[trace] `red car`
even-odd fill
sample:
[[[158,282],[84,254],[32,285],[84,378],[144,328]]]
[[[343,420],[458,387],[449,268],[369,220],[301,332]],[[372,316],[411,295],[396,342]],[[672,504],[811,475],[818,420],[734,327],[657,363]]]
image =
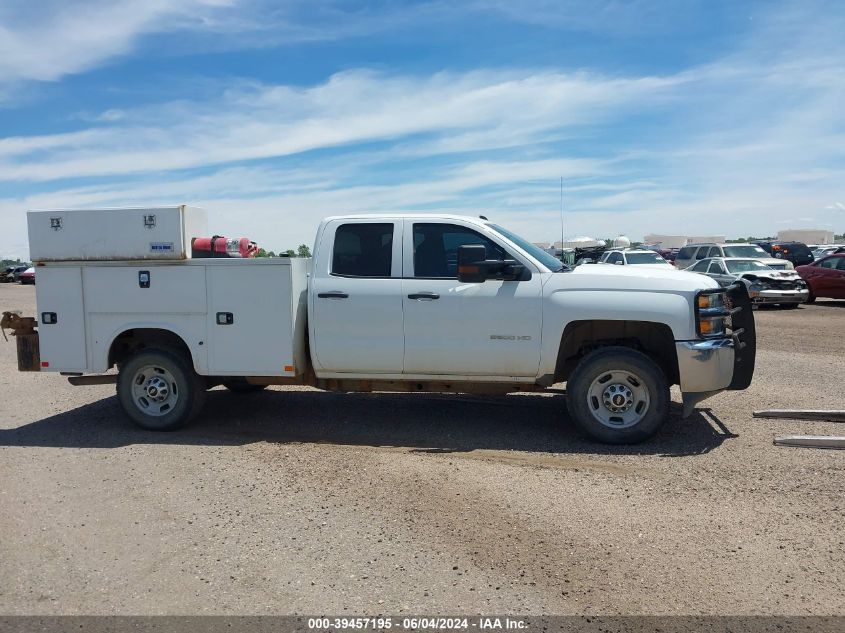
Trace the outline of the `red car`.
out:
[[[812,302],[818,297],[822,297],[838,299],[845,299],[845,252],[830,255],[818,260],[811,264],[796,267],[796,271],[808,284],[810,291],[808,302]]]
[[[34,268],[30,267],[23,272],[19,276],[19,282],[22,284],[35,284],[35,272]]]

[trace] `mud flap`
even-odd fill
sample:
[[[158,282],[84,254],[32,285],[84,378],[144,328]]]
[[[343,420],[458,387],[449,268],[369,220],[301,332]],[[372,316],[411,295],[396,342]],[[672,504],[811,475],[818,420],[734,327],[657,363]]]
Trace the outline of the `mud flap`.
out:
[[[728,287],[727,292],[728,309],[732,311],[731,322],[731,327],[734,346],[734,362],[733,379],[727,389],[731,390],[744,390],[751,384],[755,366],[756,354],[756,334],[755,323],[751,300],[748,294],[745,284],[738,282]]]

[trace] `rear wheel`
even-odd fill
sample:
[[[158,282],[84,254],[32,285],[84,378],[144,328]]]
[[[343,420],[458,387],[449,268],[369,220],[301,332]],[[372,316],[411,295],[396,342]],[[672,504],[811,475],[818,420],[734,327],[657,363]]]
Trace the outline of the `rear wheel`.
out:
[[[633,349],[622,347],[607,347],[592,352],[583,358],[574,370],[567,383],[567,407],[572,418],[585,432],[598,441],[614,444],[629,444],[643,441],[654,435],[668,417],[669,403],[669,388],[665,375],[659,366],[647,356]]]
[[[188,361],[180,355],[164,349],[147,349],[129,358],[120,368],[117,385],[118,399],[125,413],[138,425],[146,430],[168,431],[178,429],[186,424],[199,413],[205,400],[206,393],[204,381],[196,374]]]

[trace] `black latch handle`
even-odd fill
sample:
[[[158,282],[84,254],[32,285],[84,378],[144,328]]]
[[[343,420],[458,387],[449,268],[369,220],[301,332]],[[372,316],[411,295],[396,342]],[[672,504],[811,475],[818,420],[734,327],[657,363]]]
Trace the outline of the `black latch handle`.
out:
[[[234,318],[233,313],[229,312],[218,312],[216,315],[216,321],[218,325],[229,325],[234,323]]]

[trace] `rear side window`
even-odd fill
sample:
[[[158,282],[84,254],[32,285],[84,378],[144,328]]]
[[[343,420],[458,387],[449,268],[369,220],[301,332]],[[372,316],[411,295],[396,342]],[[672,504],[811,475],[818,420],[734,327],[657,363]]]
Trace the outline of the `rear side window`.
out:
[[[712,274],[723,274],[726,272],[721,262],[719,261],[713,261],[710,265],[708,272]]]
[[[841,271],[845,271],[845,257],[836,257],[838,258],[833,258],[837,260],[837,269]]]
[[[335,234],[331,273],[337,275],[359,277],[390,277],[391,273],[394,225],[390,223],[352,223],[339,226]]]
[[[693,258],[696,248],[697,247],[684,247],[679,250],[677,254],[676,259],[687,260]]]
[[[693,271],[703,273],[707,271],[709,264],[709,260],[703,260],[694,265],[692,268]]]

